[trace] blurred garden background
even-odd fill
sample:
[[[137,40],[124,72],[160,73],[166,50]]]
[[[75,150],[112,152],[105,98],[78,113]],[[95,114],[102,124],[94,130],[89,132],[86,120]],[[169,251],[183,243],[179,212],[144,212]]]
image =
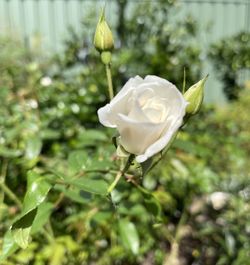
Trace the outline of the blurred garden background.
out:
[[[122,265],[246,265],[250,264],[250,57],[250,0],[164,0],[156,1],[106,0],[106,17],[111,27],[115,41],[112,62],[113,83],[117,92],[131,76],[153,74],[167,79],[181,89],[185,68],[187,88],[209,73],[202,110],[183,128],[169,151],[155,169],[140,179],[140,189],[122,179],[110,197],[105,196],[106,183],[111,183],[118,165],[111,137],[115,132],[102,126],[98,123],[97,109],[108,102],[105,70],[93,45],[93,37],[103,1],[71,0],[0,0],[0,231],[0,264],[7,265],[60,265],[107,264]],[[30,226],[29,220],[19,218],[24,205],[37,199],[36,194],[44,199],[32,208],[33,222],[28,240],[23,229],[18,247],[16,235],[20,238],[20,229],[18,221],[22,220],[22,226]],[[15,232],[14,236],[9,229],[11,225]]]

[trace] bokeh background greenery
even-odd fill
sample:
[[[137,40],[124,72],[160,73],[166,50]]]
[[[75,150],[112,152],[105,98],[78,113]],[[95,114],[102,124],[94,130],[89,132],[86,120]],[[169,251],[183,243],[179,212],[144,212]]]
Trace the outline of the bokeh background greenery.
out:
[[[4,265],[30,264],[41,265],[120,264],[213,265],[248,265],[250,255],[250,144],[250,80],[241,85],[238,81],[239,72],[250,68],[250,35],[246,31],[211,45],[208,55],[223,83],[225,93],[230,102],[226,105],[204,105],[201,112],[189,121],[179,134],[171,149],[153,171],[138,180],[142,188],[137,187],[123,179],[110,198],[89,193],[74,184],[62,185],[57,178],[76,178],[79,185],[85,181],[86,170],[94,170],[89,176],[93,179],[103,179],[109,184],[114,177],[111,170],[116,170],[118,165],[111,139],[114,131],[103,128],[98,122],[96,110],[107,102],[107,86],[104,68],[92,44],[93,37],[87,29],[95,27],[96,18],[90,18],[83,22],[81,35],[71,30],[62,53],[46,58],[36,50],[27,50],[18,41],[7,38],[0,38],[0,161],[1,165],[0,210],[0,245],[6,258],[0,262]],[[166,78],[181,88],[183,80],[183,70],[186,69],[187,87],[199,80],[202,72],[201,55],[203,48],[196,40],[199,29],[195,21],[190,18],[173,23],[167,14],[175,8],[173,3],[164,1],[156,2],[146,1],[137,5],[129,19],[121,16],[113,30],[118,48],[114,51],[112,68],[114,85],[117,92],[130,76],[153,74]],[[26,249],[8,249],[4,237],[13,221],[20,212],[27,185],[27,175],[45,177],[49,176],[57,182],[50,191],[40,209],[39,221],[33,229],[32,240]],[[124,1],[117,1],[121,10]],[[146,17],[145,10],[149,10]]]

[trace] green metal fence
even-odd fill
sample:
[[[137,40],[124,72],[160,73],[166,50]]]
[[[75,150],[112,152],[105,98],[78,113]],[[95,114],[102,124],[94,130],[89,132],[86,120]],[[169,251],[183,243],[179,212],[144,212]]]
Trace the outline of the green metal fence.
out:
[[[104,2],[103,0],[0,0],[0,32],[19,36],[29,46],[35,33],[40,33],[42,38],[43,48],[51,50],[58,50],[65,35],[66,29],[71,26],[78,30],[80,29],[80,23],[84,18],[89,9],[94,7],[98,13]],[[180,0],[180,13],[183,17],[190,12],[205,29],[207,25],[211,25],[210,31],[200,37],[202,38],[209,37],[209,43],[222,37],[235,33],[242,30],[250,31],[250,0]],[[115,19],[116,14],[114,8],[115,0],[108,0],[106,4],[109,17]],[[131,1],[131,3],[139,2],[135,0]]]
[[[39,38],[43,52],[51,52],[60,51],[69,26],[80,32],[81,26],[81,22],[87,14],[90,9],[96,11],[96,18],[102,6],[106,1],[106,10],[109,20],[114,22],[116,18],[115,0],[104,1],[102,0],[0,0],[0,34],[6,34],[14,36],[21,39],[27,47],[32,46],[35,40]],[[213,69],[206,61],[205,56],[208,46],[213,42],[222,38],[236,33],[242,31],[250,31],[250,0],[180,0],[177,8],[179,8],[178,19],[190,14],[197,20],[201,30],[197,40],[204,48],[203,60],[205,61],[205,71],[211,73],[210,84],[208,85],[214,88],[206,94],[207,101],[223,101],[223,96],[219,83],[213,75]],[[158,1],[156,0],[130,0],[130,5],[139,1]],[[92,35],[94,29],[89,29]],[[162,2],[168,0],[158,0]]]

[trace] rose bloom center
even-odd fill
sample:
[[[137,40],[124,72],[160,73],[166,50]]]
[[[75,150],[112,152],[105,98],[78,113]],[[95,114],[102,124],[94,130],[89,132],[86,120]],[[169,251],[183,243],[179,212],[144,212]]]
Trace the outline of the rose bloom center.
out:
[[[134,90],[129,100],[128,101],[131,108],[128,111],[127,116],[138,121],[145,121],[145,119],[149,122],[157,124],[162,122],[165,120],[168,113],[168,109],[166,99],[155,95],[154,91],[149,88],[145,90],[144,89],[144,93],[136,93]]]

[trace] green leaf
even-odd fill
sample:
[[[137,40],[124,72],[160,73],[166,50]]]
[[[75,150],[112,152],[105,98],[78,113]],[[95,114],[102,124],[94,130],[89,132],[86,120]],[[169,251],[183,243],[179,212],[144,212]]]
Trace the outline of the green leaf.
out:
[[[108,222],[109,222],[112,217],[112,212],[108,211],[100,211],[98,212],[93,216],[92,221],[96,222],[98,225],[107,223]]]
[[[141,186],[137,186],[137,187],[141,192],[144,198],[144,204],[147,210],[159,221],[161,221],[162,217],[162,208],[159,202],[155,196],[151,193],[142,187]]]
[[[97,155],[93,157],[89,157],[89,156],[86,152],[82,150],[77,150],[79,151],[74,151],[69,155],[68,160],[69,167],[72,173],[75,174],[81,171],[90,170],[106,170],[110,168],[112,168],[113,165],[112,161],[108,160],[108,158],[104,158]]]
[[[63,185],[58,184],[54,186],[54,189],[63,192],[64,195],[73,201],[84,204],[89,203],[90,198],[91,200],[91,195],[90,193],[84,194],[83,195],[84,191],[83,191],[78,188],[74,187],[74,189],[68,188],[67,188]]]
[[[23,208],[21,213],[14,222],[11,227],[12,234],[15,241],[21,248],[26,248],[28,244],[30,232],[35,218],[37,213],[37,208],[46,198],[47,194],[51,187],[49,183],[47,182],[45,177],[42,177],[38,174],[32,171],[29,171],[28,176],[27,191],[24,198]]]
[[[41,138],[43,139],[47,139],[52,140],[59,139],[60,137],[60,131],[49,129],[45,128],[47,129],[43,129],[40,133]]]
[[[144,199],[144,203],[146,208],[148,211],[149,212],[155,217],[156,217],[158,221],[161,221],[161,216],[162,210],[160,205],[158,201],[152,196],[148,196],[148,197]]]
[[[7,148],[3,146],[0,146],[0,156],[8,158],[13,158],[18,157],[22,155],[22,151],[17,149],[14,150],[12,149]]]
[[[26,148],[25,155],[27,159],[31,160],[37,157],[40,153],[42,147],[42,143],[41,139],[37,136],[33,136],[29,138],[26,143]]]
[[[108,184],[102,179],[93,179],[84,177],[84,178],[69,180],[71,179],[64,180],[65,183],[68,184],[72,185],[77,188],[85,191],[88,192],[101,195],[107,195]]]
[[[45,199],[51,187],[51,186],[47,181],[45,176],[41,177],[40,175],[33,171],[29,171],[28,174],[28,180],[27,191],[25,195],[23,207],[23,213],[27,213],[35,208],[42,203]]]
[[[87,163],[88,157],[85,151],[75,151],[69,154],[68,161],[70,170],[74,173],[76,173],[82,170],[86,169],[86,165]]]
[[[123,245],[124,245],[124,247],[131,251],[134,255],[138,254],[139,250],[139,238],[135,225],[131,222],[128,221],[124,219],[119,221],[119,231]]]
[[[106,135],[102,132],[100,130],[90,129],[83,132],[79,135],[79,140],[82,146],[83,145],[96,145],[96,142],[106,142],[108,140]]]
[[[14,240],[20,247],[24,249],[28,247],[29,239],[29,238],[31,227],[25,227],[27,228],[22,227],[24,228],[16,228],[14,229],[13,227],[12,232]]]
[[[43,202],[43,203],[39,205],[37,209],[37,213],[34,219],[31,229],[31,234],[34,234],[40,231],[41,229],[47,222],[48,221],[53,209],[54,204],[47,202]]]
[[[89,170],[107,170],[114,167],[114,163],[112,161],[104,159],[103,160],[98,158],[98,156],[94,156],[93,158],[89,159],[88,160],[86,166],[88,171]]]
[[[18,245],[16,243],[10,230],[6,232],[3,239],[3,245],[2,250],[0,254],[0,262],[1,262],[7,258],[11,255],[18,249]]]

